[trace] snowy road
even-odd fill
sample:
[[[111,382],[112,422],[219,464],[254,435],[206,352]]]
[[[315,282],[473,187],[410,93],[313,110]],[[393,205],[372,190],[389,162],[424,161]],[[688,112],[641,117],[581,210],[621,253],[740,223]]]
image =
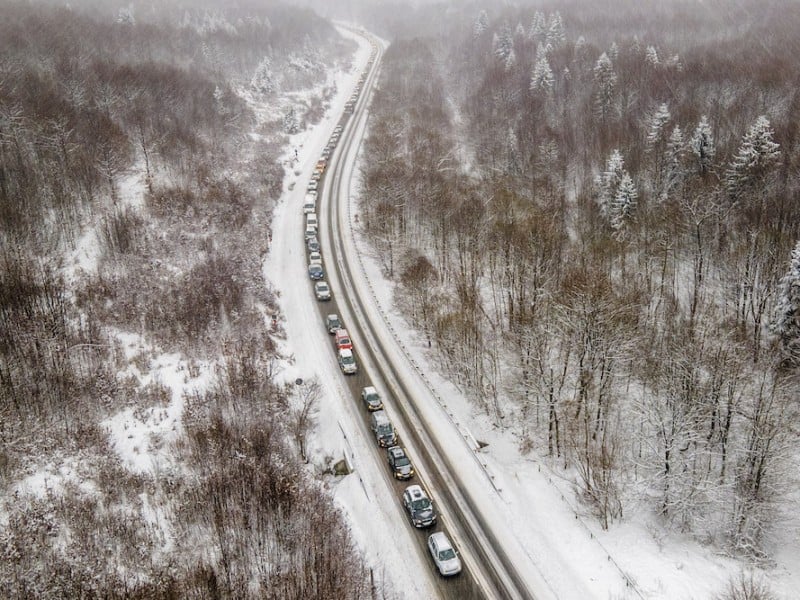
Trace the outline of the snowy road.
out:
[[[507,552],[508,540],[501,542],[489,524],[493,517],[482,513],[469,491],[474,474],[485,477],[480,464],[458,435],[441,428],[442,415],[428,415],[424,405],[429,393],[418,382],[412,365],[395,352],[396,341],[374,302],[367,278],[361,269],[351,226],[351,183],[361,140],[365,135],[368,98],[362,97],[344,133],[333,169],[326,176],[322,202],[323,209],[322,222],[328,224],[327,235],[323,235],[323,247],[328,257],[335,257],[337,270],[328,274],[333,288],[340,298],[338,306],[349,325],[362,364],[373,375],[373,381],[390,401],[386,407],[394,423],[398,425],[404,442],[417,463],[420,474],[444,515],[444,528],[462,551],[462,559],[467,568],[463,575],[440,586],[440,597],[467,598],[497,597],[512,598],[551,598],[555,595],[533,565],[525,564],[523,576]],[[512,544],[512,551],[522,558],[526,555]],[[477,484],[484,488],[492,481],[484,479]],[[424,539],[420,538],[420,549],[424,553]],[[454,446],[462,452],[453,452]]]

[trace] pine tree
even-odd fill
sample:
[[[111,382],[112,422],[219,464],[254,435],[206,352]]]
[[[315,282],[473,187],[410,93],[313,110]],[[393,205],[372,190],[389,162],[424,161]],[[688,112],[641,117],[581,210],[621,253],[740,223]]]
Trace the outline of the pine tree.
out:
[[[135,25],[135,22],[133,5],[132,4],[127,7],[120,8],[118,14],[116,21],[119,24],[127,25],[131,26]]]
[[[656,48],[653,46],[647,46],[645,54],[645,61],[649,66],[653,67],[657,67],[660,63],[660,62]]]
[[[666,66],[680,73],[683,71],[683,64],[679,54],[675,54],[666,61]]]
[[[509,55],[513,54],[513,38],[509,27],[506,22],[501,28],[499,32],[495,33],[493,40],[493,51],[495,55],[505,67],[507,64]]]
[[[676,125],[673,130],[667,143],[666,154],[666,170],[664,178],[664,184],[660,199],[665,199],[672,193],[679,188],[685,176],[684,159],[686,152],[686,146],[681,128]]]
[[[546,26],[545,18],[543,13],[536,11],[529,31],[528,36],[531,41],[538,42],[544,41]]]
[[[671,115],[667,104],[663,102],[648,120],[648,132],[646,142],[646,148],[649,152],[655,149],[660,149],[659,147],[664,140],[664,131],[665,125],[669,122]]]
[[[759,186],[772,171],[780,155],[779,145],[774,142],[772,129],[768,119],[762,114],[744,136],[739,150],[726,171],[725,182],[729,198],[733,201],[737,201],[754,188]]]
[[[530,90],[534,92],[541,91],[547,93],[553,90],[554,78],[552,70],[549,63],[548,57],[546,52],[541,52],[537,56],[532,75],[530,85]]]
[[[275,88],[274,78],[271,69],[271,63],[268,57],[264,57],[257,67],[250,84],[255,91],[264,94],[268,94],[273,92]]]
[[[781,346],[787,358],[794,364],[800,363],[800,241],[798,241],[791,254],[789,269],[779,282],[777,293],[777,303],[773,325],[773,329],[780,339]]]
[[[483,33],[487,31],[489,24],[488,14],[487,14],[486,10],[482,10],[479,14],[474,24],[473,29],[473,36],[476,38],[480,37]]]
[[[299,124],[296,112],[294,107],[290,107],[285,113],[283,119],[283,129],[285,133],[290,134],[297,134],[300,130]]]
[[[607,54],[604,52],[599,57],[594,68],[595,93],[594,98],[596,112],[604,122],[610,114],[615,94],[617,80],[617,76],[614,70],[613,65]]]
[[[559,12],[557,11],[550,15],[547,31],[546,43],[555,49],[566,41],[566,37],[565,30],[562,18]]]
[[[506,172],[510,174],[518,174],[521,170],[520,165],[518,145],[518,138],[513,128],[514,127],[509,127],[507,140],[508,140],[506,156]]]
[[[618,189],[623,176],[625,175],[624,160],[618,149],[614,149],[609,157],[604,172],[596,178],[595,183],[597,190],[596,201],[599,207],[601,215],[605,217],[610,217],[612,203],[617,194]]]
[[[514,35],[515,39],[524,39],[526,36],[526,32],[524,27],[521,22],[518,22]]]
[[[619,51],[617,43],[614,41],[611,45],[609,49],[608,54],[609,58],[613,61],[617,60],[619,55]]]
[[[506,58],[504,64],[504,68],[506,72],[512,70],[516,63],[516,54],[512,46]]]
[[[628,173],[623,171],[616,193],[610,206],[610,223],[617,236],[623,236],[628,225],[631,221],[637,205],[638,193],[631,177]]]
[[[711,170],[716,151],[713,136],[705,114],[701,119],[692,136],[689,142],[689,148],[695,158],[695,162],[697,171],[700,175],[704,175]]]

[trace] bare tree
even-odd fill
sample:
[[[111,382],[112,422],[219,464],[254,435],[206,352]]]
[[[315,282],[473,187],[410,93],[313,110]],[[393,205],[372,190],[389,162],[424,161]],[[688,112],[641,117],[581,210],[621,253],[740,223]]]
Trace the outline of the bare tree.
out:
[[[321,386],[316,379],[296,384],[296,405],[290,409],[289,428],[296,444],[302,460],[308,462],[306,447],[307,437],[313,430],[316,424],[317,405],[321,394]]]

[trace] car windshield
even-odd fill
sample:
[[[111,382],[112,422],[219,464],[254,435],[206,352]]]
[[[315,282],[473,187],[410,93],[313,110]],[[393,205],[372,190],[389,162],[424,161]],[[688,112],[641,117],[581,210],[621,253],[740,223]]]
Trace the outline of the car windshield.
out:
[[[412,502],[412,507],[416,510],[424,510],[430,508],[431,505],[430,500],[426,498],[418,499]]]
[[[354,362],[354,357],[350,356],[343,356],[342,358],[342,362],[345,364],[353,364]]]
[[[456,557],[455,551],[451,548],[447,548],[439,552],[439,558],[441,561],[450,560]]]
[[[377,393],[370,393],[366,395],[366,401],[370,403],[378,402],[379,398],[379,397]]]
[[[408,458],[404,456],[400,456],[402,457],[395,457],[395,465],[398,466],[406,466],[410,464],[410,462]]]
[[[328,291],[328,286],[325,284],[321,284],[317,286],[319,291],[321,292],[325,292]]]

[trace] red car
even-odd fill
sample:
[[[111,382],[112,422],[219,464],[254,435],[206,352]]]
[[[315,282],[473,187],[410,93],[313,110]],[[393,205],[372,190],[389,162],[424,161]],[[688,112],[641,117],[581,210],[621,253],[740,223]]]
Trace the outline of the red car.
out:
[[[344,349],[352,349],[353,345],[349,335],[346,329],[338,329],[335,334],[335,344],[339,350]]]

